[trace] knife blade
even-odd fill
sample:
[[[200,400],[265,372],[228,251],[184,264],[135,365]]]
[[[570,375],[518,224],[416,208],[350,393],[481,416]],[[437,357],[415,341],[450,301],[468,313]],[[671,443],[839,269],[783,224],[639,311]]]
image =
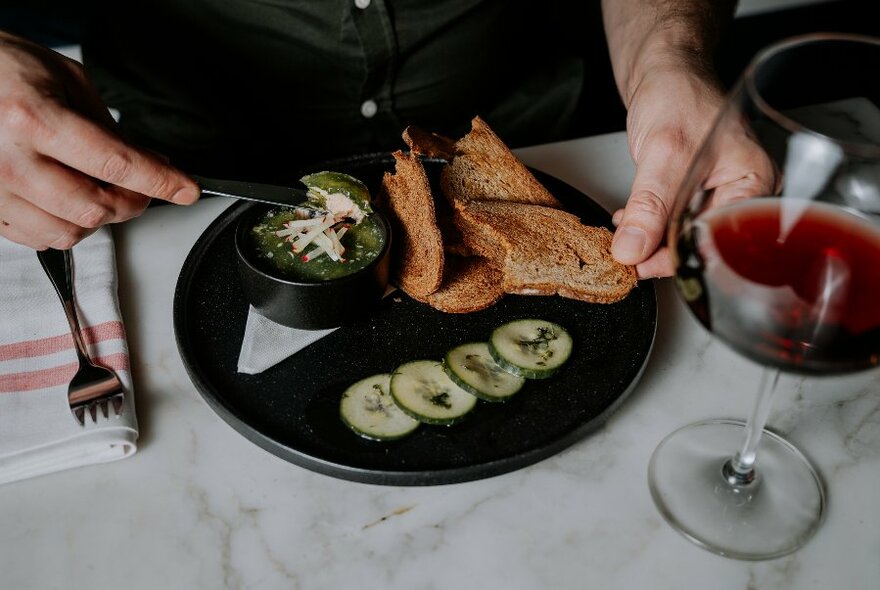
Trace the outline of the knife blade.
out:
[[[227,197],[272,204],[290,207],[300,205],[307,200],[307,191],[303,189],[243,181],[218,179],[194,175],[189,175],[200,187],[202,194]]]

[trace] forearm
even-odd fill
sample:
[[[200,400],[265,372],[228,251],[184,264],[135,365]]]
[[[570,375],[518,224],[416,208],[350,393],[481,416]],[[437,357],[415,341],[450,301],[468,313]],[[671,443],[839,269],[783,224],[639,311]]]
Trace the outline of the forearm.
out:
[[[712,77],[712,58],[723,28],[732,16],[736,0],[602,0],[603,19],[617,88],[626,107],[629,108],[632,97],[647,72],[669,70],[685,70],[707,77]]]

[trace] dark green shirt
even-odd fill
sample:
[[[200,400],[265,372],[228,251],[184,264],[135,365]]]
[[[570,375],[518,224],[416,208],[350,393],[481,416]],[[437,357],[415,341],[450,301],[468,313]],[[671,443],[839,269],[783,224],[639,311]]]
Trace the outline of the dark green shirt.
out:
[[[328,158],[404,147],[400,135],[406,125],[413,124],[453,136],[465,132],[473,115],[482,115],[510,145],[553,140],[563,135],[580,96],[584,67],[560,36],[551,2],[538,11],[535,3],[513,0],[128,0],[103,7],[83,46],[85,66],[109,105],[121,111],[121,125],[132,140],[169,155],[173,162],[192,171],[225,176],[284,177],[287,172]]]

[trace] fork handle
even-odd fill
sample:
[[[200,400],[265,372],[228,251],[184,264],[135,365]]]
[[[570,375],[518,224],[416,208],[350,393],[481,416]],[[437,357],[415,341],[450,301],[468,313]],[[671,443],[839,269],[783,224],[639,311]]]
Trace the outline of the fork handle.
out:
[[[73,271],[70,250],[62,250],[49,249],[37,252],[37,256],[61,301],[73,338],[80,363],[88,362],[89,357],[79,324],[75,304],[73,281]]]

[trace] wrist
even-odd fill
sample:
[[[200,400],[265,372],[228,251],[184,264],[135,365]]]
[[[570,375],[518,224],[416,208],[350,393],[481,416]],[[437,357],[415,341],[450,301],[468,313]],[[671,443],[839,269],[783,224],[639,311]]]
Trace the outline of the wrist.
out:
[[[615,78],[621,98],[628,108],[635,91],[645,78],[652,76],[657,72],[683,72],[691,76],[713,81],[713,55],[723,31],[733,15],[734,0],[621,0],[603,0],[603,17]]]
[[[630,108],[639,88],[649,79],[659,80],[664,79],[687,79],[694,83],[700,83],[714,89],[720,89],[720,84],[714,71],[713,63],[708,51],[686,35],[677,35],[672,31],[663,32],[663,39],[646,40],[638,49],[631,62],[631,66],[622,82],[622,99],[626,108]]]

